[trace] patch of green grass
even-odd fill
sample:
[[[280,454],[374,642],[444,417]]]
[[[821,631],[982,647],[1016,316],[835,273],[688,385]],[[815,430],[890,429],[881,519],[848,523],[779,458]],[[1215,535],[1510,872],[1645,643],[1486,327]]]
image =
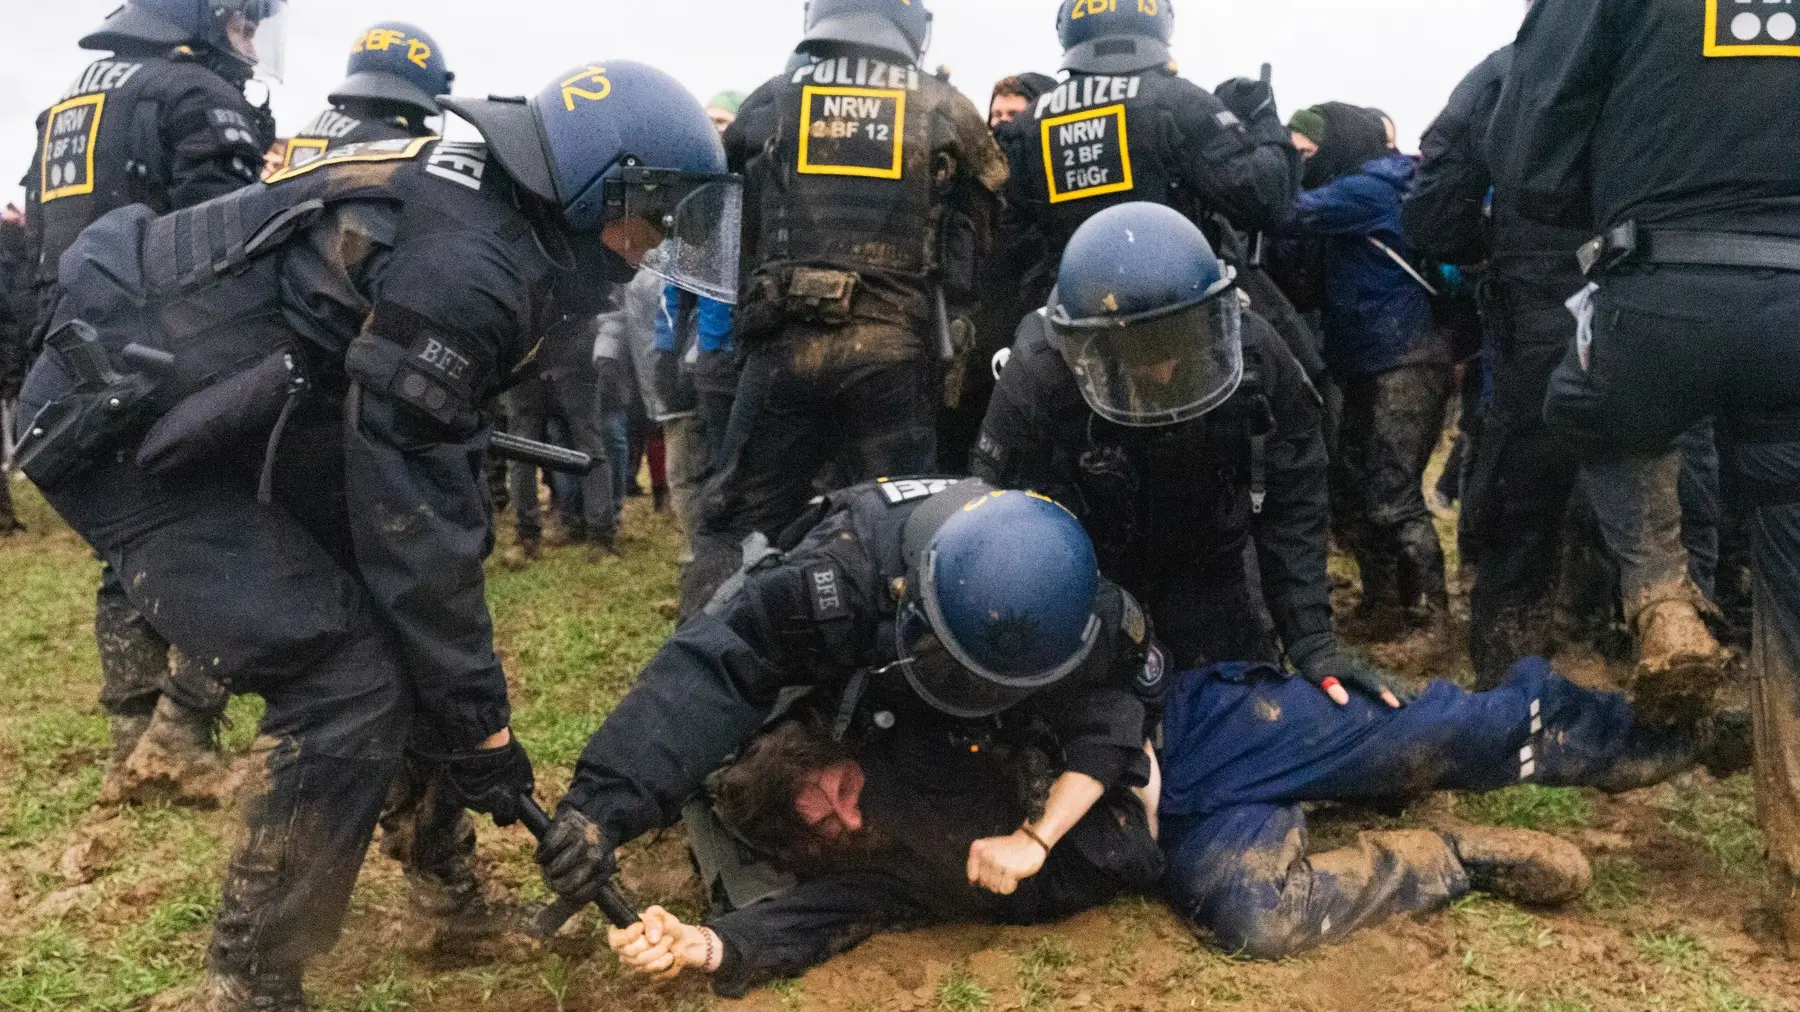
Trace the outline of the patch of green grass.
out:
[[[1546,949],[1555,943],[1555,933],[1537,917],[1507,902],[1479,893],[1472,893],[1453,904],[1451,910],[1452,916],[1474,928],[1481,929],[1505,945],[1533,949]]]
[[[1579,789],[1542,787],[1534,784],[1521,784],[1485,794],[1466,794],[1458,797],[1458,807],[1463,815],[1472,821],[1487,825],[1538,830],[1591,826],[1595,813],[1594,802]]]
[[[1753,780],[1748,774],[1727,779],[1718,790],[1679,789],[1675,806],[1668,810],[1668,824],[1676,835],[1702,845],[1724,873],[1736,877],[1755,880],[1765,875],[1766,840],[1756,823]]]
[[[1708,957],[1708,951],[1698,939],[1684,932],[1640,934],[1635,940],[1640,955],[1653,964],[1671,971],[1692,971],[1700,968]]]
[[[1643,900],[1648,892],[1641,869],[1629,858],[1615,855],[1598,857],[1592,862],[1593,880],[1584,901],[1589,908],[1598,911],[1616,911],[1633,905]]]
[[[959,969],[946,976],[937,989],[937,1008],[943,1012],[982,1012],[989,1007],[991,999],[989,992],[967,974],[966,970]]]
[[[1501,997],[1463,1004],[1460,1008],[1460,1012],[1527,1012],[1524,997],[1513,994],[1508,994]]]
[[[1059,936],[1049,935],[1040,939],[1025,953],[1019,957],[1020,1007],[1028,1012],[1046,1007],[1056,994],[1056,974],[1074,963],[1074,955],[1066,940]]]
[[[804,1002],[804,991],[802,983],[798,978],[778,980],[770,984],[770,988],[778,995],[784,1008],[796,1012],[801,1008]]]

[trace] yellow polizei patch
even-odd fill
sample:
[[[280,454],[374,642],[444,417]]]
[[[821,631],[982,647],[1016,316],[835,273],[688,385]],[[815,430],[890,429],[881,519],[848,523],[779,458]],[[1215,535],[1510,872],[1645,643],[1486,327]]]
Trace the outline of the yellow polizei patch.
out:
[[[107,96],[101,93],[74,98],[52,107],[47,116],[41,152],[40,202],[47,203],[61,198],[94,193],[95,187],[95,149]]]
[[[1705,34],[1703,44],[1704,55],[1711,58],[1752,57],[1779,57],[1800,58],[1800,18],[1784,4],[1780,10],[1768,13],[1768,0],[1762,5],[1750,5],[1741,0],[1706,0]]]

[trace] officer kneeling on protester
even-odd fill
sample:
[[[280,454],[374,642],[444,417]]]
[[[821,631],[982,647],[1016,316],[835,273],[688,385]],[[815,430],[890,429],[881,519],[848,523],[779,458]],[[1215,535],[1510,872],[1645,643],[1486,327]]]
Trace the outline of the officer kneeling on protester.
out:
[[[429,119],[442,113],[436,97],[451,93],[454,77],[436,40],[417,27],[401,22],[382,22],[359,33],[349,58],[346,78],[327,96],[332,105],[287,142],[279,168],[292,169],[321,156],[331,148],[363,142],[433,135]]]
[[[34,293],[25,366],[39,353],[62,255],[88,226],[110,211],[136,203],[162,214],[192,206],[255,183],[275,130],[267,108],[253,109],[243,90],[255,72],[279,76],[285,0],[130,0],[79,42],[82,48],[110,53],[87,67],[37,122],[37,150],[25,186]],[[229,787],[229,773],[216,749],[217,727],[228,696],[190,670],[184,677],[185,692],[170,684],[170,646],[134,609],[109,567],[96,596],[95,637],[103,681],[101,704],[108,717],[112,749],[102,783],[101,803],[137,800],[217,805]]]
[[[1245,546],[1253,533],[1264,595],[1289,661],[1342,705],[1353,687],[1399,705],[1378,674],[1341,650],[1332,629],[1327,560],[1329,509],[1318,397],[1269,324],[1244,310],[1232,276],[1198,228],[1170,207],[1134,202],[1100,212],[1079,229],[1069,243],[1049,307],[1025,319],[993,399],[973,461],[974,474],[996,484],[1033,488],[1069,504],[1096,542],[1103,572],[1144,602],[1181,668],[1225,661],[1276,660],[1246,568]]]
[[[708,292],[736,273],[738,185],[703,109],[673,78],[640,64],[620,60],[576,67],[535,98],[444,103],[477,126],[486,144],[407,138],[346,147],[209,204],[161,218],[142,206],[115,211],[88,230],[67,255],[47,351],[27,379],[20,406],[21,463],[54,508],[118,570],[134,605],[213,680],[265,698],[261,757],[242,844],[228,865],[201,1004],[206,1010],[303,1010],[302,971],[333,943],[385,795],[406,750],[431,766],[459,803],[510,822],[533,781],[530,761],[510,734],[506,686],[484,597],[483,560],[492,543],[483,485],[489,426],[477,407],[513,376],[546,328],[565,313],[597,311],[610,286],[630,279],[641,261]]]
[[[592,898],[611,876],[616,846],[676,822],[711,775],[799,695],[837,763],[831,781],[808,785],[806,825],[835,822],[847,839],[795,868],[805,881],[785,893],[714,919],[704,931],[682,931],[660,910],[609,940],[633,966],[651,973],[703,964],[723,995],[801,971],[884,928],[976,916],[1015,922],[1054,918],[1154,882],[1160,870],[1144,804],[1128,792],[1151,783],[1154,766],[1145,748],[1147,719],[1160,697],[1166,663],[1136,602],[1098,574],[1093,548],[1077,521],[1051,500],[971,480],[903,479],[864,485],[830,495],[813,507],[781,550],[753,562],[667,643],[590,742],[538,855],[550,887],[567,898]],[[1034,747],[1047,756],[1041,807],[1015,803],[1013,758]],[[697,944],[664,962],[670,932]],[[865,813],[875,837],[857,835]]]

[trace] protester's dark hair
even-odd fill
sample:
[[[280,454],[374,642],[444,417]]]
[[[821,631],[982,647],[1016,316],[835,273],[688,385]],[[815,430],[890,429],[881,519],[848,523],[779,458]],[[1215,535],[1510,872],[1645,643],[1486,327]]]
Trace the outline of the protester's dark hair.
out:
[[[1054,89],[1057,82],[1045,75],[1029,72],[1004,78],[995,84],[990,100],[990,108],[993,100],[1004,96],[1021,97],[1032,103],[1047,92]]]
[[[742,840],[790,868],[808,863],[820,857],[820,839],[795,811],[795,801],[809,775],[852,759],[849,749],[833,739],[823,717],[809,712],[786,720],[752,740],[733,763],[713,775],[707,782],[717,817]]]

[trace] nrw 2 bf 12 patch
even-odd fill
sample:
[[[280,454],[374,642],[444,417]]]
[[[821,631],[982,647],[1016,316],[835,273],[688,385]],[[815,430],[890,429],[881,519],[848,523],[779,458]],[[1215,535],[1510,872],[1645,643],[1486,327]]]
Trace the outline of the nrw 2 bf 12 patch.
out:
[[[1707,5],[1704,52],[1707,57],[1751,57],[1755,56],[1800,57],[1800,21],[1794,12],[1792,0],[1704,0]]]
[[[803,89],[798,171],[805,174],[853,176],[892,179],[902,179],[907,92],[901,90],[809,86]]]
[[[1041,124],[1043,152],[1050,200],[1052,204],[1133,190],[1133,184],[1125,104],[1120,104],[1043,120]]]

